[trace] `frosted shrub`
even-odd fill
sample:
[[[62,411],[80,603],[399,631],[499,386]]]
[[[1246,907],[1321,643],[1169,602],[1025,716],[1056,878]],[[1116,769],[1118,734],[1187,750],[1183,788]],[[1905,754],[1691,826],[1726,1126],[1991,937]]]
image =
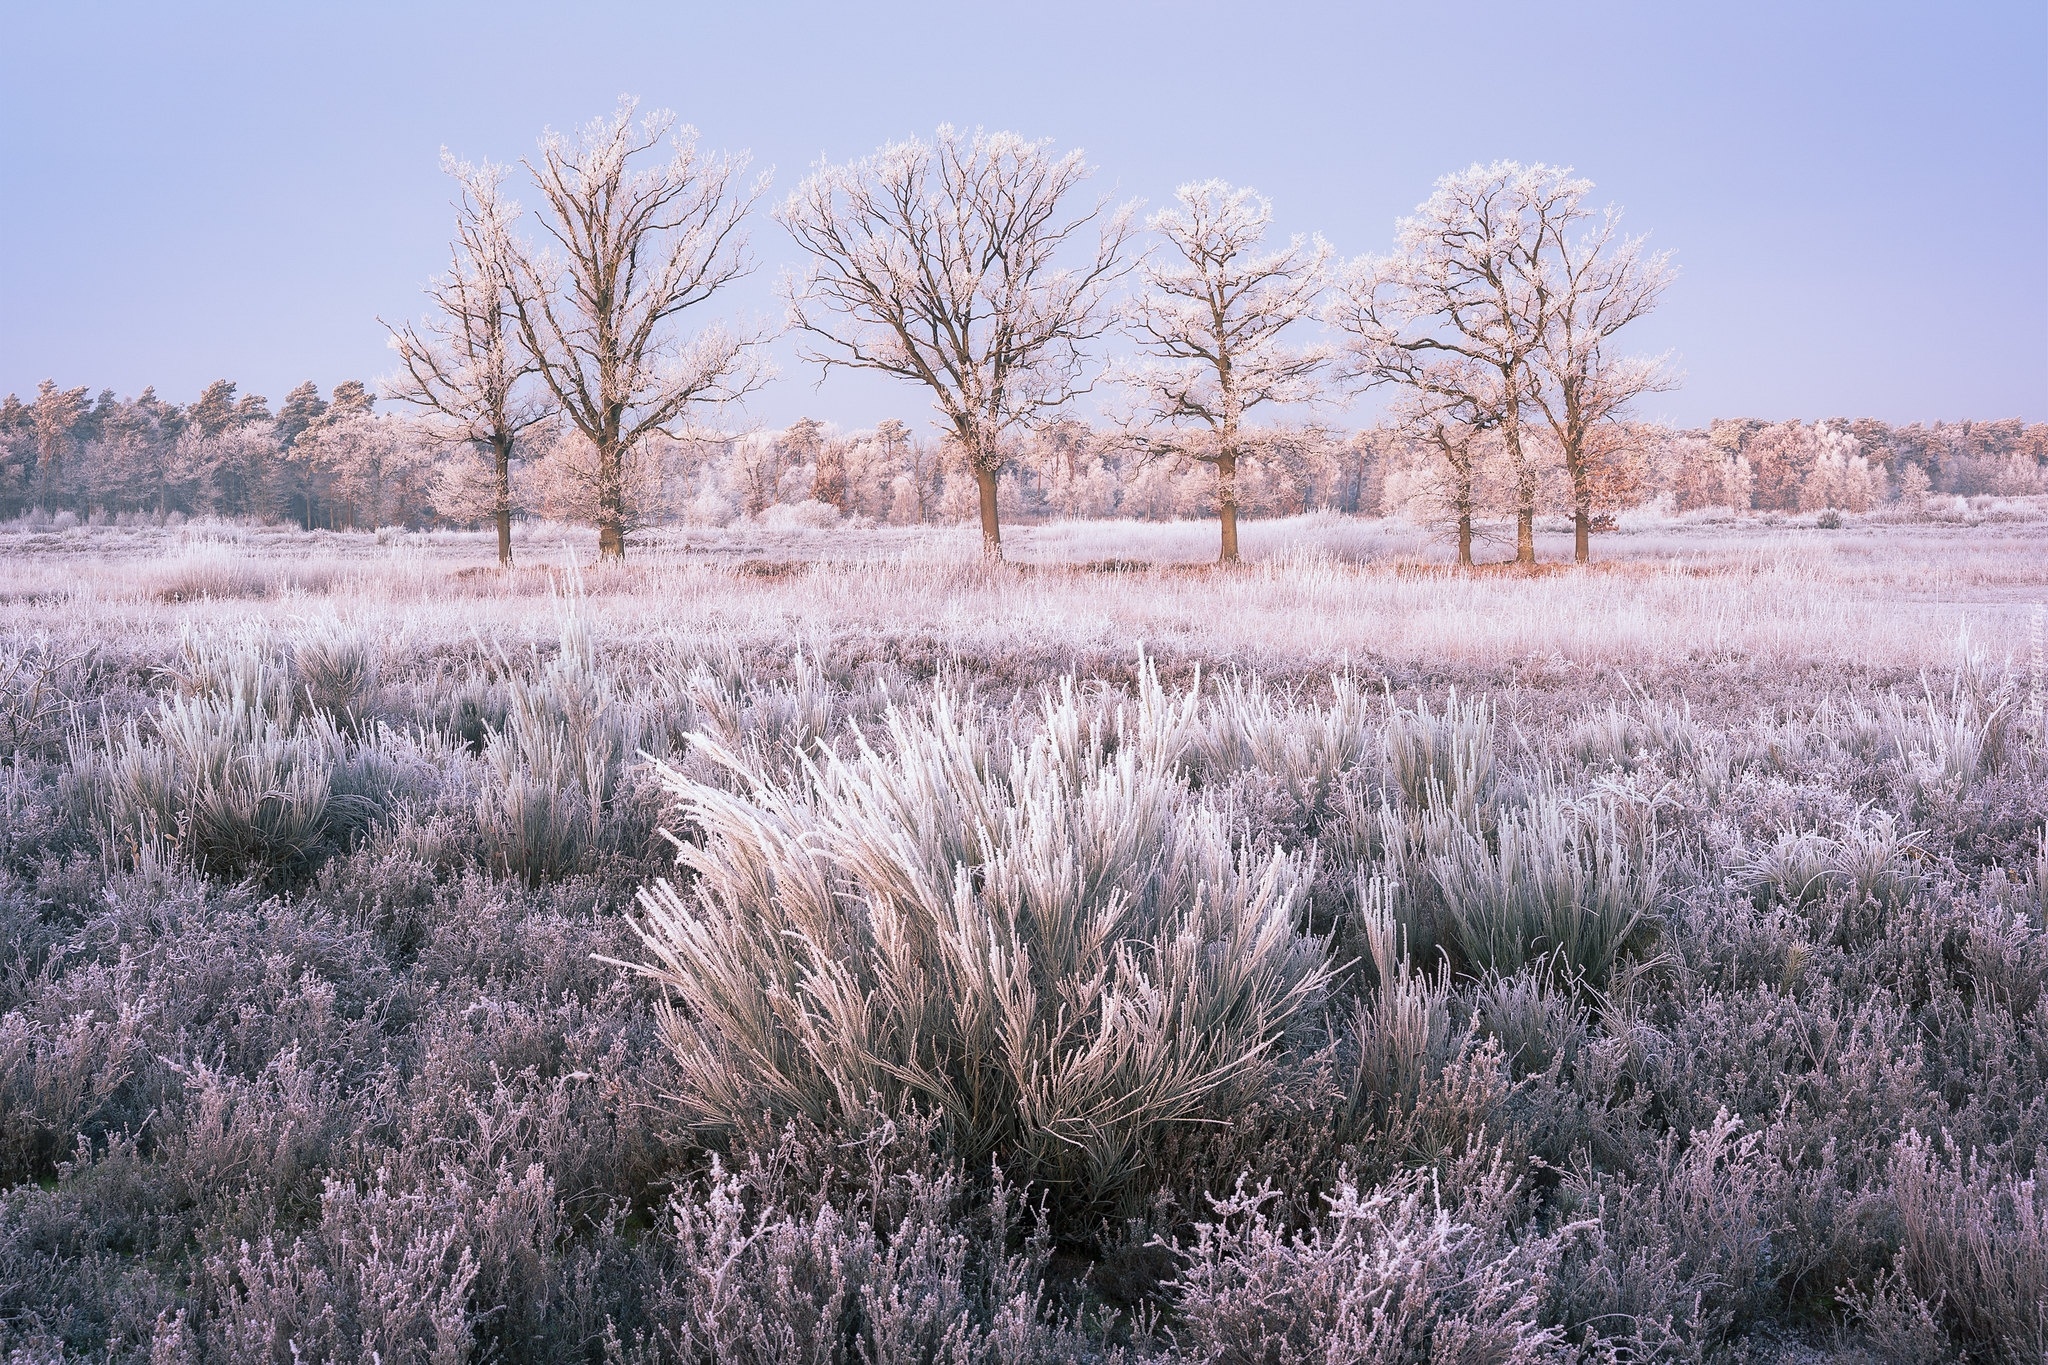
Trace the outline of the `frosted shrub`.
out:
[[[703,741],[745,785],[739,796],[664,769],[663,780],[704,842],[681,847],[689,890],[661,881],[642,895],[650,970],[672,993],[660,1021],[679,1068],[679,1105],[689,1122],[728,1132],[795,1115],[829,1128],[862,1110],[873,1095],[937,1115],[964,1160],[996,1159],[1017,1178],[1048,1183],[1070,1209],[1115,1202],[1132,1192],[1154,1129],[1223,1113],[1236,1088],[1256,1083],[1288,1023],[1316,1000],[1329,975],[1322,946],[1295,927],[1307,868],[1283,850],[1258,861],[1236,854],[1223,821],[1191,795],[1176,769],[1196,698],[1168,699],[1147,672],[1137,703],[1085,724],[1070,687],[1046,702],[1041,733],[1027,744],[992,745],[975,708],[941,694],[924,714],[890,713],[887,752],[868,745],[777,782]]]
[[[74,653],[56,649],[47,638],[31,640],[16,635],[0,639],[0,757],[40,756],[61,750],[65,724],[78,697],[86,691],[84,684],[91,665],[91,651]]]
[[[841,510],[832,504],[812,499],[793,503],[777,503],[766,508],[758,518],[759,526],[768,531],[789,531],[825,529],[838,525],[842,516]]]
[[[1715,1345],[1782,1305],[1779,1279],[1799,1272],[1780,1244],[1792,1193],[1771,1155],[1761,1150],[1763,1133],[1749,1133],[1725,1108],[1683,1141],[1673,1132],[1641,1157],[1639,1178],[1578,1174],[1567,1177],[1564,1205],[1589,1220],[1582,1238],[1571,1245],[1557,1279],[1552,1315],[1579,1330],[1611,1338],[1622,1360],[1699,1360]]]
[[[1238,1191],[1213,1203],[1218,1220],[1198,1226],[1177,1284],[1181,1320],[1173,1335],[1187,1360],[1287,1365],[1337,1361],[1400,1365],[1453,1361],[1495,1365],[1571,1359],[1558,1329],[1539,1325],[1538,1312],[1558,1263],[1562,1242],[1557,1236],[1515,1240],[1504,1231],[1515,1187],[1496,1164],[1459,1207],[1446,1207],[1429,1175],[1415,1171],[1363,1193],[1349,1179],[1341,1180],[1322,1224],[1295,1235],[1269,1209],[1275,1193]]]
[[[2038,832],[2035,850],[2022,873],[2026,904],[2036,926],[2048,927],[2048,824]]]
[[[61,1019],[37,1019],[16,1010],[0,1016],[0,1187],[47,1173],[57,1159],[69,1154],[69,1147],[78,1133],[98,1130],[111,1103],[131,1075],[142,1047],[135,1013],[124,1009],[116,1018],[96,1018],[89,1010]]]
[[[646,1312],[648,1323],[621,1341],[615,1332],[608,1358],[727,1365],[777,1365],[794,1360],[829,1365],[900,1361],[952,1365],[1035,1365],[1095,1358],[1085,1337],[1048,1307],[1043,1282],[1052,1244],[1043,1223],[1019,1237],[1017,1195],[999,1176],[986,1204],[971,1205],[963,1183],[954,1173],[917,1173],[898,1179],[900,1188],[797,1208],[763,1196],[755,1187],[760,1171],[735,1175],[716,1162],[704,1185],[673,1196],[660,1221],[670,1265]]]
[[[1896,1266],[1905,1286],[1928,1305],[1954,1336],[1984,1359],[2015,1364],[2048,1358],[2048,1202],[2033,1179],[2019,1179],[1971,1155],[1945,1155],[1920,1134],[1909,1134],[1899,1143],[1893,1169],[1893,1193],[1902,1237]]]
[[[438,1365],[470,1358],[476,1326],[467,1295],[479,1269],[464,1225],[431,1190],[400,1190],[381,1169],[371,1185],[331,1178],[322,1197],[317,1228],[287,1243],[271,1236],[208,1256],[202,1273],[216,1303],[203,1357],[241,1362],[324,1360],[362,1365]]]

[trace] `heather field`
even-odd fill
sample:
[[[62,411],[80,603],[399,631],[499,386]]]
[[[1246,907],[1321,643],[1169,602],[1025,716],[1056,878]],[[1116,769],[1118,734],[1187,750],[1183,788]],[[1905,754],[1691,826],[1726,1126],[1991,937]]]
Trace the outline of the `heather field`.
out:
[[[231,522],[90,526],[41,515],[0,524],[0,1348],[9,1361],[1509,1362],[2041,1360],[2048,1349],[2048,796],[2038,612],[2048,593],[2048,502],[1943,499],[1939,516],[1623,516],[1575,569],[1567,522],[1537,523],[1538,567],[1454,568],[1445,543],[1405,523],[1330,514],[1245,522],[1241,566],[1216,567],[1214,523],[1051,522],[1007,528],[1001,566],[969,528],[661,528],[601,565],[594,531],[523,522],[506,571],[490,532],[307,532]]]

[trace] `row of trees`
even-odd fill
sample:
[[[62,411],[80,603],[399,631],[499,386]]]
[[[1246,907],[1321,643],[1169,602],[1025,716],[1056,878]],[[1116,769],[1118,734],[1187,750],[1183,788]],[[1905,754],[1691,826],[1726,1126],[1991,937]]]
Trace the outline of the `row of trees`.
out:
[[[1525,431],[1541,423],[1571,479],[1581,561],[1629,402],[1672,381],[1661,362],[1610,354],[1616,334],[1653,308],[1672,273],[1667,257],[1620,233],[1618,212],[1589,207],[1590,183],[1557,168],[1501,162],[1451,175],[1399,230],[1395,251],[1341,266],[1321,238],[1269,246],[1271,204],[1253,192],[1214,181],[1188,185],[1146,224],[1155,241],[1136,251],[1135,205],[1085,198],[1086,161],[1017,135],[940,129],[935,140],[907,139],[845,164],[822,163],[773,211],[807,261],[783,282],[789,324],[813,363],[879,371],[925,390],[961,466],[974,477],[985,551],[1001,556],[1001,473],[1016,436],[1056,421],[1078,395],[1108,379],[1117,428],[1130,450],[1213,468],[1223,562],[1236,560],[1240,468],[1269,446],[1305,440],[1304,412],[1323,399],[1390,384],[1400,429],[1441,453],[1444,495],[1461,510],[1460,559],[1469,563],[1478,448],[1497,443],[1516,481],[1519,558],[1532,562],[1540,472]],[[537,237],[521,236],[504,166],[446,161],[461,188],[451,270],[430,290],[437,309],[426,324],[391,329],[404,368],[394,394],[438,416],[450,437],[492,454],[502,554],[509,556],[509,471],[521,430],[552,413],[587,442],[601,554],[624,556],[629,461],[657,433],[678,434],[699,405],[728,403],[761,383],[763,333],[716,323],[685,335],[681,322],[749,268],[743,224],[767,183],[746,178],[746,158],[709,155],[665,113],[639,122],[627,101],[573,138],[550,132],[525,168],[540,197]],[[1098,347],[1114,331],[1131,341],[1136,357],[1099,369]],[[1297,335],[1320,319],[1335,341]]]
[[[91,511],[208,512],[224,516],[296,521],[307,528],[377,524],[396,509],[419,508],[436,473],[430,451],[397,424],[372,418],[375,397],[360,380],[343,382],[324,400],[310,381],[293,389],[274,414],[263,396],[238,393],[234,381],[216,381],[188,406],[165,402],[152,387],[124,401],[105,389],[92,401],[86,388],[61,388],[47,379],[29,404],[10,394],[0,405],[0,508]]]

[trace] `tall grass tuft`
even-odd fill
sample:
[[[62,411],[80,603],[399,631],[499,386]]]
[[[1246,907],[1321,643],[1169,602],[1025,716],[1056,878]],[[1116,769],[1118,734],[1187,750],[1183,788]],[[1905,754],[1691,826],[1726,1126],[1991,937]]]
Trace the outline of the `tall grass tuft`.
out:
[[[1414,709],[1394,708],[1387,719],[1382,738],[1388,783],[1412,810],[1450,809],[1470,822],[1492,798],[1494,789],[1493,709],[1489,701],[1460,700],[1453,688],[1440,714],[1431,710],[1426,699],[1418,699]]]
[[[488,861],[496,869],[534,885],[576,871],[596,852],[630,837],[632,822],[617,819],[628,769],[642,750],[667,748],[654,697],[638,695],[598,660],[593,634],[578,597],[571,595],[556,603],[561,636],[558,651],[530,677],[520,677],[506,661],[508,701],[502,725],[486,726],[482,750],[485,775],[475,807]]]
[[[1346,1112],[1347,1126],[1385,1129],[1397,1116],[1413,1110],[1429,1085],[1437,1081],[1459,1050],[1460,1038],[1450,1008],[1451,987],[1447,969],[1440,964],[1434,973],[1418,969],[1411,960],[1386,882],[1375,877],[1360,890],[1360,923],[1377,985],[1359,994],[1350,1028],[1354,1052]]]
[[[1227,676],[1219,682],[1192,745],[1192,755],[1203,773],[1224,776],[1253,770],[1277,781],[1304,811],[1319,811],[1331,800],[1343,775],[1364,757],[1374,737],[1367,696],[1349,676],[1332,676],[1330,705],[1305,705],[1293,698],[1276,696],[1256,677]]]
[[[1465,975],[1510,975],[1537,964],[1598,988],[1624,952],[1639,944],[1653,922],[1663,875],[1651,832],[1620,822],[1611,806],[1597,802],[1583,809],[1549,794],[1539,794],[1524,806],[1500,811],[1491,834],[1447,806],[1404,815],[1390,809],[1382,813],[1391,870],[1402,884],[1402,917],[1413,939],[1444,948]]]
[[[370,638],[361,630],[330,621],[310,626],[294,642],[292,663],[298,686],[308,706],[329,716],[338,725],[352,732],[361,729],[378,680],[377,652]]]
[[[681,1114],[709,1131],[743,1132],[765,1115],[836,1126],[869,1108],[871,1097],[934,1114],[969,1166],[995,1159],[1013,1176],[1050,1187],[1067,1215],[1124,1208],[1139,1196],[1149,1137],[1163,1125],[1217,1118],[1265,1073],[1284,1030],[1320,997],[1330,975],[1325,946],[1297,929],[1307,860],[1280,849],[1261,861],[1234,851],[1225,822],[1191,793],[1177,770],[1196,697],[1169,697],[1146,667],[1135,702],[1085,720],[1070,686],[1046,698],[1040,731],[1029,743],[993,743],[975,706],[941,693],[925,713],[890,712],[885,745],[859,738],[850,757],[828,756],[787,780],[768,776],[703,736],[696,743],[738,778],[739,794],[663,769],[662,779],[702,842],[682,845],[688,891],[663,880],[642,895],[647,971],[670,990],[660,1021],[678,1068]]]
[[[73,771],[83,775],[89,810],[124,859],[144,847],[168,845],[214,876],[286,877],[305,870],[322,848],[356,827],[368,813],[363,797],[337,782],[349,762],[348,744],[325,715],[292,719],[287,688],[273,673],[231,677],[225,695],[173,696],[164,699],[147,729],[131,719],[97,743],[74,742]]]

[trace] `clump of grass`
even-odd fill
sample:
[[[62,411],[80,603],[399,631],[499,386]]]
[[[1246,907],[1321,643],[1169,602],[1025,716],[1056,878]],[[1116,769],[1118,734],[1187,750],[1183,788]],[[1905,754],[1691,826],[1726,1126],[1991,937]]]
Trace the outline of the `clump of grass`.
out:
[[[1253,770],[1279,783],[1303,811],[1319,811],[1329,802],[1342,778],[1368,752],[1374,737],[1366,695],[1351,677],[1340,674],[1332,677],[1329,705],[1305,704],[1293,698],[1274,695],[1257,677],[1227,676],[1219,682],[1192,745],[1191,755],[1204,772],[1229,776]]]
[[[1914,707],[1897,698],[1887,697],[1864,723],[1874,727],[1895,758],[1905,793],[1919,803],[1945,795],[1953,799],[1968,795],[2005,762],[2013,716],[2009,696],[1985,695],[1978,680],[1959,672],[1943,698],[1924,685],[1920,706]]]
[[[739,794],[664,769],[661,777],[701,842],[681,845],[689,891],[663,880],[642,896],[645,969],[670,991],[660,1022],[678,1067],[680,1111],[692,1125],[733,1134],[769,1117],[844,1125],[874,1097],[937,1115],[957,1153],[1054,1190],[1066,1216],[1124,1207],[1138,1189],[1150,1138],[1161,1126],[1214,1118],[1265,1073],[1281,1035],[1320,995],[1331,975],[1324,946],[1296,928],[1307,861],[1281,849],[1260,860],[1234,850],[1225,823],[1191,794],[1176,769],[1196,697],[1167,697],[1147,667],[1134,705],[1085,721],[1069,688],[1047,699],[1040,733],[1027,744],[993,744],[975,707],[941,693],[926,712],[890,712],[886,751],[867,742],[779,782],[702,737],[698,744],[736,776]]]
[[[259,599],[269,596],[276,583],[276,575],[267,573],[248,556],[216,542],[204,541],[152,566],[143,586],[146,594],[160,603],[178,603],[203,600]]]
[[[658,698],[633,694],[597,657],[595,639],[577,596],[559,599],[560,649],[531,677],[519,677],[507,660],[507,704],[502,725],[486,726],[481,755],[485,771],[475,810],[489,865],[532,884],[561,877],[585,865],[593,854],[629,840],[634,822],[620,819],[629,769],[644,748],[666,751],[666,736],[656,714]]]
[[[317,623],[299,634],[293,644],[292,666],[297,684],[306,699],[306,704],[332,718],[337,724],[354,731],[361,727],[378,681],[377,649],[364,631],[332,621]]]
[[[1864,812],[1846,824],[1839,839],[1811,830],[1782,829],[1768,845],[1738,862],[1733,871],[1761,907],[1776,899],[1795,907],[1811,906],[1832,889],[1857,906],[1870,901],[1885,909],[1895,909],[1920,881],[1910,864],[1920,853],[1921,836],[1901,829],[1896,818],[1885,811]]]
[[[160,844],[176,850],[207,872],[228,878],[289,876],[306,869],[337,832],[360,814],[347,799],[337,799],[336,776],[347,760],[346,740],[325,716],[294,720],[277,704],[283,689],[264,681],[248,687],[238,680],[225,695],[166,698],[147,730],[132,719],[107,736],[96,752],[76,755],[73,768],[90,774],[92,812],[123,857],[133,857],[139,848]]]
[[[1462,973],[1510,975],[1537,964],[1598,988],[1624,953],[1641,942],[1653,923],[1663,875],[1651,832],[1619,820],[1612,806],[1598,801],[1582,808],[1551,794],[1540,794],[1523,806],[1500,811],[1491,832],[1446,805],[1403,816],[1390,808],[1382,815],[1392,871],[1403,886],[1404,920],[1417,940],[1447,949]]]
[[[1403,933],[1390,904],[1389,888],[1382,879],[1374,879],[1361,890],[1361,921],[1375,980],[1373,989],[1360,992],[1352,1028],[1357,1054],[1350,1106],[1352,1119],[1384,1120],[1389,1112],[1413,1105],[1425,1086],[1439,1074],[1455,1049],[1454,1024],[1449,1005],[1450,989],[1447,972],[1416,969],[1404,944],[1397,943]]]
[[[409,743],[361,724],[351,713],[347,731],[333,711],[307,702],[314,692],[297,688],[281,651],[249,630],[208,637],[186,630],[178,659],[165,672],[174,687],[146,720],[131,717],[95,738],[81,730],[73,734],[71,786],[83,801],[90,823],[123,864],[156,849],[168,849],[214,877],[281,883],[299,879],[327,854],[347,846],[387,805],[399,778],[394,753]],[[336,650],[345,662],[340,672],[315,674],[328,697],[341,685],[360,685],[373,667],[363,661],[366,645]]]
[[[1494,796],[1493,706],[1484,700],[1460,699],[1453,688],[1441,712],[1433,712],[1426,699],[1418,699],[1413,709],[1393,708],[1382,734],[1388,783],[1413,811],[1448,809],[1471,821]]]

